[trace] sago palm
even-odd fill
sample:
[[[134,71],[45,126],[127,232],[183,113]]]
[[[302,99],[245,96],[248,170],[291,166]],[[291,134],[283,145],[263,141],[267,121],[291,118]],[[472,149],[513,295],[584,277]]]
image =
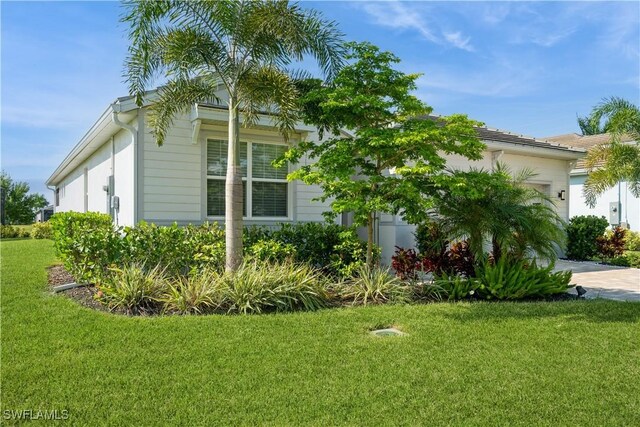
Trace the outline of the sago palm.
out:
[[[158,91],[157,97],[150,108],[149,122],[155,135],[158,145],[162,145],[176,114],[187,110],[196,102],[219,101],[215,94],[223,87],[228,93],[228,150],[225,195],[226,267],[233,272],[242,261],[242,229],[243,195],[239,151],[239,128],[241,114],[245,124],[256,123],[258,111],[270,112],[275,125],[286,138],[296,122],[296,87],[287,66],[308,56],[314,57],[325,74],[330,77],[340,68],[344,53],[342,35],[333,23],[325,20],[316,12],[285,1],[202,0],[198,1],[170,0],[135,0],[124,2],[125,11],[123,21],[129,25],[130,46],[126,66],[126,77],[131,91],[139,105],[143,105],[145,93],[157,78],[163,76],[167,81]]]
[[[546,259],[554,259],[558,248],[564,241],[563,222],[556,212],[550,198],[539,191],[525,184],[536,175],[529,170],[522,170],[513,177],[503,164],[499,163],[493,173],[475,169],[467,171],[452,171],[451,178],[459,184],[454,192],[442,192],[435,200],[435,221],[451,239],[468,239],[469,247],[479,261],[484,255],[485,243],[491,243],[493,255],[497,260],[506,252],[521,258],[529,252]]]
[[[640,108],[632,103],[621,98],[614,97],[604,100],[592,110],[590,116],[577,119],[584,134],[600,133],[604,132],[609,133],[611,137],[608,143],[591,148],[586,159],[586,167],[589,173],[583,189],[586,201],[591,207],[595,206],[598,196],[621,181],[626,181],[633,195],[640,198]],[[623,136],[625,140],[632,139],[635,143],[623,142]]]

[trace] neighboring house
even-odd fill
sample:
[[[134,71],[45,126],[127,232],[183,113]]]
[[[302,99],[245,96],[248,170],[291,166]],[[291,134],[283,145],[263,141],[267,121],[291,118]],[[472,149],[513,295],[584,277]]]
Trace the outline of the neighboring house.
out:
[[[583,192],[583,187],[588,175],[583,159],[577,162],[576,166],[570,173],[571,195],[569,210],[570,217],[581,215],[590,215],[605,216],[613,227],[620,224],[635,231],[640,231],[640,198],[633,196],[626,182],[620,182],[615,186],[609,189],[597,198],[596,204],[593,208],[586,204]],[[545,138],[548,140],[581,148],[588,150],[597,145],[607,144],[611,138],[609,134],[590,135],[585,136],[573,133]],[[636,143],[631,137],[623,137],[622,143]]]
[[[38,211],[35,216],[35,222],[44,222],[48,221],[53,214],[54,212],[54,208],[53,204],[43,208]]]
[[[163,146],[159,148],[145,121],[147,107],[138,108],[131,97],[118,98],[102,115],[48,179],[47,184],[54,188],[55,211],[93,211],[109,213],[119,225],[132,225],[142,220],[160,225],[198,223],[206,221],[224,221],[224,181],[226,164],[227,112],[224,106],[211,104],[195,104],[188,113],[176,117]],[[272,225],[283,222],[324,222],[323,212],[329,211],[329,201],[323,203],[311,200],[321,195],[320,187],[286,181],[287,169],[274,169],[270,163],[288,148],[282,137],[272,125],[269,117],[263,114],[255,127],[241,129],[241,162],[245,179],[245,224]],[[539,175],[529,183],[552,197],[561,216],[566,219],[569,215],[569,171],[573,163],[584,154],[584,150],[513,134],[495,129],[479,128],[478,133],[487,146],[482,160],[474,162],[453,155],[449,159],[449,166],[463,168],[472,166],[490,169],[498,161],[503,161],[516,171],[525,167],[533,168]],[[414,247],[413,228],[395,216],[382,214],[376,228],[378,240],[383,249],[383,261],[388,262],[396,246]],[[288,142],[294,144],[302,139],[318,141],[316,128],[299,124]],[[349,215],[342,215],[337,221],[349,225]]]

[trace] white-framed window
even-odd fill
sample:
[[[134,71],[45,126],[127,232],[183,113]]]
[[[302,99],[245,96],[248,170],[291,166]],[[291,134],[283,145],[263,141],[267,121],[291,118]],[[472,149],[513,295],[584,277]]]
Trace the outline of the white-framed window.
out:
[[[286,145],[249,142],[241,141],[240,146],[240,164],[242,172],[244,201],[243,206],[243,216],[248,219],[268,218],[285,219],[290,216],[289,200],[289,184],[286,179],[288,171],[286,167],[274,168],[271,163],[288,149]],[[227,163],[227,141],[218,139],[207,139],[207,217],[225,217],[225,182]]]

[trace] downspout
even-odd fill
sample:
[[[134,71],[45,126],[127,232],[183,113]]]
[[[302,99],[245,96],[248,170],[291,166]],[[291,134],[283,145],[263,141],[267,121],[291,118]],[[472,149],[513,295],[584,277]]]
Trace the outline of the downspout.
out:
[[[133,198],[133,223],[136,224],[138,220],[138,205],[137,182],[137,161],[138,153],[137,155],[138,139],[138,131],[136,127],[123,122],[120,120],[118,115],[121,111],[121,105],[117,102],[111,104],[112,112],[112,122],[123,129],[128,130],[132,137],[133,161],[133,187],[134,191]]]
[[[52,187],[48,185],[45,187],[53,192],[53,202],[52,204],[54,208],[53,211],[55,213],[57,209],[56,208],[56,193],[57,186],[54,186]]]

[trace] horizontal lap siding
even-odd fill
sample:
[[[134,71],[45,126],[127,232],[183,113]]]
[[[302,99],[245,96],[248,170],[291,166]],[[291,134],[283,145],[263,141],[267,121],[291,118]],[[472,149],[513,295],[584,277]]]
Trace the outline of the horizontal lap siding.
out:
[[[307,185],[300,181],[294,184],[296,193],[295,198],[296,220],[300,222],[324,222],[325,220],[323,213],[331,210],[330,204],[331,200],[329,199],[324,202],[312,199],[321,197],[323,193],[322,189],[317,185]],[[300,161],[299,166],[303,166],[312,163],[305,155]],[[313,141],[317,141],[317,135],[313,133],[309,135],[309,139]]]
[[[168,133],[163,146],[158,147],[149,129],[145,127],[143,158],[142,162],[143,168],[144,195],[143,200],[143,214],[145,220],[186,221],[197,222],[201,221],[201,194],[202,182],[201,175],[202,171],[201,166],[202,161],[200,144],[192,144],[192,131],[191,124],[186,115],[181,115],[175,119]]]

